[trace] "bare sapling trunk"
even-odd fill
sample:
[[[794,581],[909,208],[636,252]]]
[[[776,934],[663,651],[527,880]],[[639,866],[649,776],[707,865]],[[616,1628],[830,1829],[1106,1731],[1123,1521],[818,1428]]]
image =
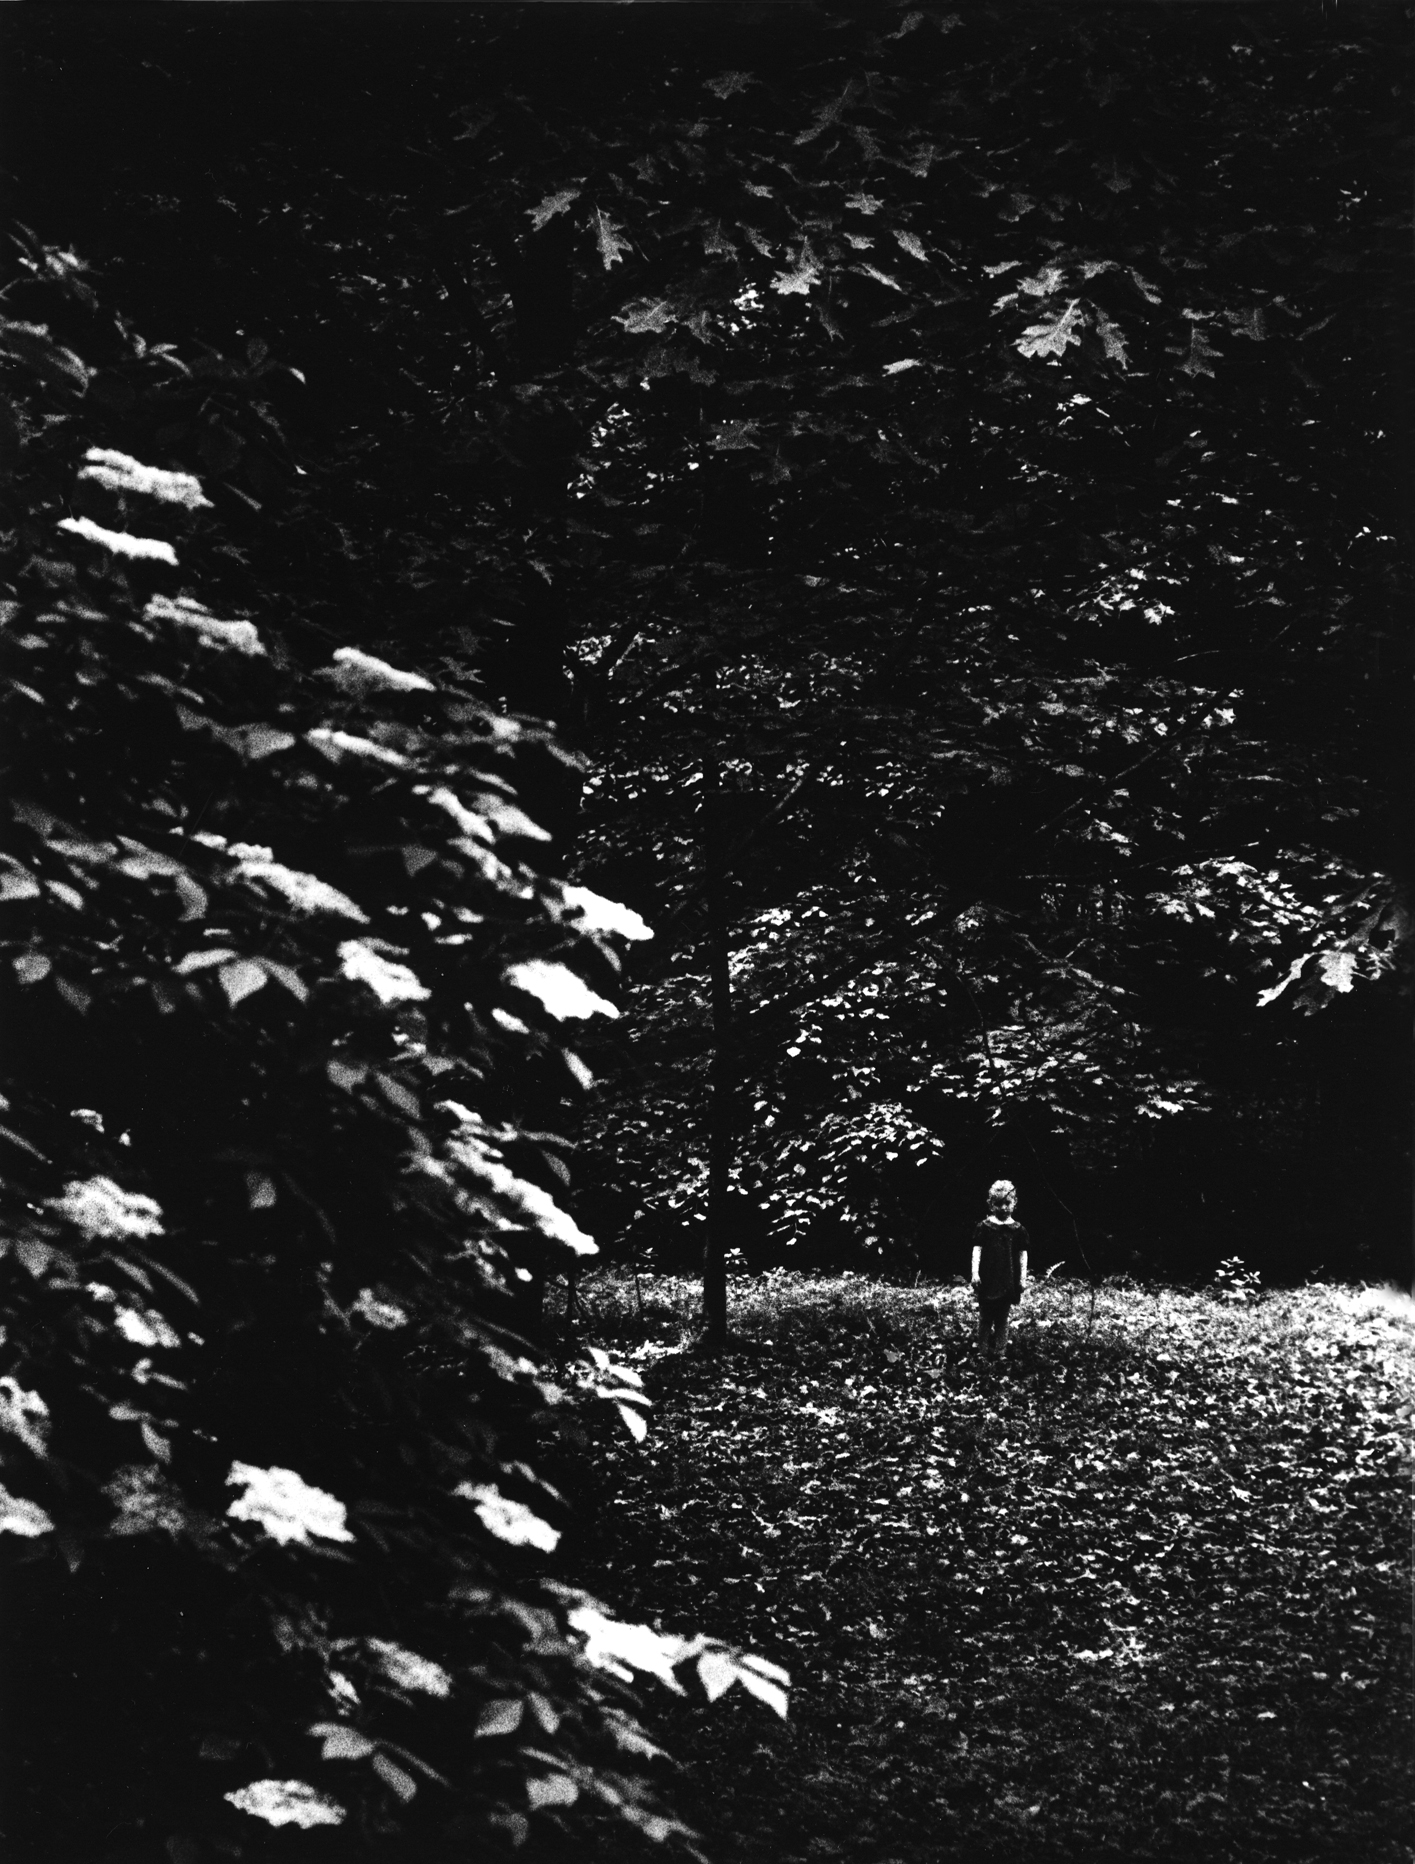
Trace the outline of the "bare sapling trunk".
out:
[[[702,842],[706,899],[709,989],[712,1041],[708,1095],[708,1169],[706,1233],[703,1261],[703,1343],[711,1352],[723,1349],[727,1334],[728,1194],[733,1138],[734,1069],[730,965],[728,881],[720,756],[715,737],[715,719],[709,715],[709,744],[704,756]],[[715,675],[708,675],[709,705],[715,695]]]

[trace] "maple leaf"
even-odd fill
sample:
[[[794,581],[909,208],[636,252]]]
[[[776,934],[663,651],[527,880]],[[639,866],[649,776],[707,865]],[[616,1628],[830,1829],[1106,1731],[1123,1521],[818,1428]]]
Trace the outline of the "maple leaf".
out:
[[[1191,326],[1190,341],[1188,351],[1179,365],[1181,372],[1192,377],[1206,376],[1212,378],[1215,372],[1210,364],[1220,353],[1209,341],[1199,322],[1195,321]]]
[[[795,139],[797,145],[807,144],[816,139],[829,125],[838,121],[843,111],[858,93],[860,87],[857,81],[851,79],[838,97],[828,102],[821,107],[810,127],[798,133]]]
[[[1088,318],[1079,299],[1072,299],[1063,310],[1059,311],[1050,320],[1030,325],[1015,342],[1014,347],[1025,357],[1060,357],[1070,344],[1079,344]]]
[[[736,70],[729,70],[705,81],[705,87],[724,100],[729,97],[744,91],[754,81],[750,72]]]
[[[1347,993],[1352,990],[1357,968],[1357,954],[1351,950],[1323,950],[1318,956],[1318,965],[1322,983],[1340,993]]]
[[[1261,305],[1244,307],[1235,311],[1227,311],[1223,314],[1236,333],[1254,341],[1263,342],[1267,337],[1265,310]]]
[[[622,231],[601,210],[595,209],[595,216],[597,241],[603,265],[607,271],[616,263],[621,263],[624,254],[632,250],[631,242],[624,236]]]
[[[1120,363],[1122,367],[1127,366],[1128,356],[1125,336],[1116,323],[1102,310],[1097,309],[1096,314],[1096,327],[1104,348],[1107,359]]]
[[[812,286],[820,280],[821,272],[808,246],[803,244],[797,259],[791,267],[778,273],[771,279],[771,288],[778,293],[808,295]]]
[[[493,1485],[463,1482],[457,1486],[455,1493],[473,1501],[479,1516],[487,1530],[501,1540],[513,1546],[532,1546],[553,1552],[560,1538],[560,1533],[522,1503],[506,1497]]]
[[[643,300],[613,314],[613,320],[619,323],[631,334],[660,333],[669,329],[675,320],[672,308],[666,300]]]
[[[566,211],[581,194],[580,187],[569,187],[546,196],[532,208],[524,210],[532,221],[532,230],[538,232],[555,216]]]

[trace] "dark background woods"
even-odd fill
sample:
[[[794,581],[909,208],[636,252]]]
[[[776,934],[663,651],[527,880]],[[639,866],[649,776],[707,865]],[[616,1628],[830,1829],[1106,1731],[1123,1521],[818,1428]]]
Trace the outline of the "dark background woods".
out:
[[[1041,1262],[1196,1273],[1237,1251],[1274,1276],[1391,1270],[1404,1224],[1405,1043],[1386,977],[1408,835],[1400,785],[1407,717],[1394,540],[1400,108],[1395,86],[1408,24],[1399,6],[1213,7],[971,7],[863,17],[803,7],[154,9],[66,8],[10,20],[9,157],[26,220],[79,252],[139,329],[236,353],[256,343],[284,364],[281,445],[218,396],[152,441],[217,483],[233,589],[279,581],[301,651],[346,642],[455,663],[501,699],[557,720],[593,773],[526,772],[528,810],[555,829],[558,860],[646,914],[659,936],[632,956],[623,1020],[591,1058],[604,1081],[575,1168],[577,1207],[608,1251],[694,1260],[711,1228],[717,1257],[952,1273],[981,1183],[1002,1171],[1020,1181]],[[1305,950],[1315,955],[1284,996],[1257,1005]]]

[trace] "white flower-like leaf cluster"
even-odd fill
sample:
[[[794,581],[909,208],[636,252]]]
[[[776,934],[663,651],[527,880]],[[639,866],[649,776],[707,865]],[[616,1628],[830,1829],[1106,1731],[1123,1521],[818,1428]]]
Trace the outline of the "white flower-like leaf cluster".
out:
[[[529,1545],[547,1552],[555,1551],[560,1533],[523,1504],[502,1495],[494,1485],[479,1485],[465,1482],[458,1485],[454,1493],[472,1501],[483,1524],[491,1534],[510,1545]]]
[[[492,827],[486,817],[466,807],[452,790],[444,786],[433,788],[429,786],[418,786],[415,793],[426,797],[428,801],[451,816],[462,833],[489,843],[492,839]]]
[[[443,1698],[451,1693],[451,1676],[441,1665],[393,1642],[369,1637],[364,1642],[364,1648],[374,1660],[382,1674],[398,1688]]]
[[[49,1408],[39,1393],[24,1389],[12,1375],[0,1376],[0,1427],[17,1437],[37,1456],[45,1455],[49,1427]]]
[[[198,479],[191,474],[146,466],[127,455],[113,449],[92,447],[85,454],[86,465],[79,472],[79,479],[95,482],[117,493],[143,495],[192,510],[211,507],[211,501],[204,496]]]
[[[259,849],[239,860],[237,872],[244,878],[260,881],[282,895],[295,910],[311,914],[323,912],[345,917],[361,924],[368,924],[368,915],[343,892],[317,877],[274,861],[269,850]],[[241,849],[233,849],[232,853],[243,853]]]
[[[306,734],[307,741],[337,762],[341,756],[348,754],[400,768],[407,767],[409,760],[400,753],[365,737],[328,727],[316,727]]]
[[[225,1794],[224,1798],[236,1808],[273,1826],[292,1824],[304,1829],[325,1825],[340,1825],[346,1817],[345,1809],[331,1798],[303,1781],[263,1779]]]
[[[509,966],[505,973],[506,981],[514,987],[538,999],[547,1011],[558,1020],[578,1019],[601,1013],[616,1020],[620,1014],[617,1007],[591,990],[577,974],[564,965],[540,959],[532,959]]]
[[[152,1309],[120,1306],[115,1310],[115,1323],[118,1329],[130,1342],[145,1347],[177,1348],[181,1343],[180,1337],[161,1314]]]
[[[347,1514],[344,1504],[328,1493],[305,1483],[297,1473],[280,1467],[263,1468],[233,1461],[226,1484],[242,1486],[244,1493],[231,1503],[226,1512],[229,1518],[254,1522],[281,1545],[293,1541],[307,1544],[312,1537],[347,1543],[355,1538],[346,1526]]]
[[[221,651],[234,651],[250,656],[264,656],[266,651],[254,623],[246,619],[222,620],[210,614],[200,602],[188,597],[170,598],[157,594],[148,600],[143,615],[150,620],[166,620],[196,632],[201,645]]]
[[[496,835],[517,836],[539,841],[550,841],[551,835],[508,798],[484,792],[477,794],[476,808],[468,807],[455,792],[445,786],[420,785],[415,792],[452,817],[462,834],[489,845]]]
[[[160,1469],[152,1465],[128,1465],[117,1469],[102,1491],[120,1512],[108,1528],[109,1536],[122,1537],[161,1530],[175,1535],[188,1526],[189,1514],[178,1493]]]
[[[552,839],[550,833],[532,819],[514,803],[504,798],[495,796],[483,796],[478,799],[481,809],[499,834],[507,836],[519,836],[546,843]]]
[[[563,903],[577,916],[580,929],[590,933],[605,933],[617,935],[630,940],[647,940],[654,936],[652,930],[638,913],[587,888],[575,885],[567,885],[562,888]]]
[[[45,1510],[37,1504],[25,1498],[12,1495],[4,1486],[0,1484],[0,1533],[10,1533],[27,1538],[34,1538],[53,1531],[54,1523]]]
[[[568,1613],[568,1623],[585,1637],[584,1655],[589,1662],[625,1680],[631,1680],[634,1671],[653,1675],[681,1694],[673,1669],[698,1647],[681,1638],[656,1632],[649,1626],[612,1620],[590,1605],[580,1605]]]
[[[127,1191],[105,1175],[90,1179],[70,1181],[59,1198],[49,1200],[49,1207],[92,1239],[105,1238],[144,1238],[164,1234],[161,1208],[154,1200],[144,1195]]]
[[[57,526],[115,554],[136,560],[160,561],[175,567],[178,560],[173,546],[165,541],[141,537],[125,532],[114,532],[98,525],[86,517],[60,519]]]
[[[493,1145],[481,1134],[478,1117],[451,1101],[440,1104],[458,1117],[462,1130],[447,1143],[448,1156],[497,1196],[510,1205],[535,1229],[582,1255],[598,1254],[598,1246],[555,1202],[546,1190],[518,1176],[502,1161]]]
[[[376,690],[407,691],[436,691],[434,683],[421,675],[393,667],[384,661],[353,647],[342,647],[333,655],[334,665],[327,674],[341,690],[355,694]]]
[[[385,958],[366,940],[350,940],[340,944],[339,951],[342,974],[349,979],[366,984],[384,1004],[426,1000],[431,993],[410,968]]]
[[[690,1640],[656,1631],[649,1626],[612,1620],[590,1604],[579,1605],[568,1614],[569,1625],[585,1637],[584,1656],[589,1662],[628,1682],[636,1671],[656,1677],[677,1693],[682,1693],[674,1669],[695,1658],[697,1674],[710,1701],[714,1701],[736,1682],[784,1719],[788,1712],[789,1672],[753,1653],[740,1653],[711,1643],[700,1636]]]

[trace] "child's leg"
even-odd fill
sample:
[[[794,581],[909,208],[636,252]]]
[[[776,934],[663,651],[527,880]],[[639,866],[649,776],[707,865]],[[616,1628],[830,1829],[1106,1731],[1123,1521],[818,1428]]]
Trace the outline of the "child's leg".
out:
[[[984,1356],[988,1358],[995,1358],[998,1348],[998,1336],[999,1314],[996,1303],[989,1301],[981,1308],[980,1343]]]
[[[977,1327],[977,1343],[981,1349],[983,1359],[992,1359],[997,1352],[997,1301],[980,1301],[979,1306],[979,1327]]]
[[[1004,1304],[999,1307],[995,1324],[995,1351],[999,1357],[1004,1356],[1006,1349],[1011,1310],[1010,1305]]]

